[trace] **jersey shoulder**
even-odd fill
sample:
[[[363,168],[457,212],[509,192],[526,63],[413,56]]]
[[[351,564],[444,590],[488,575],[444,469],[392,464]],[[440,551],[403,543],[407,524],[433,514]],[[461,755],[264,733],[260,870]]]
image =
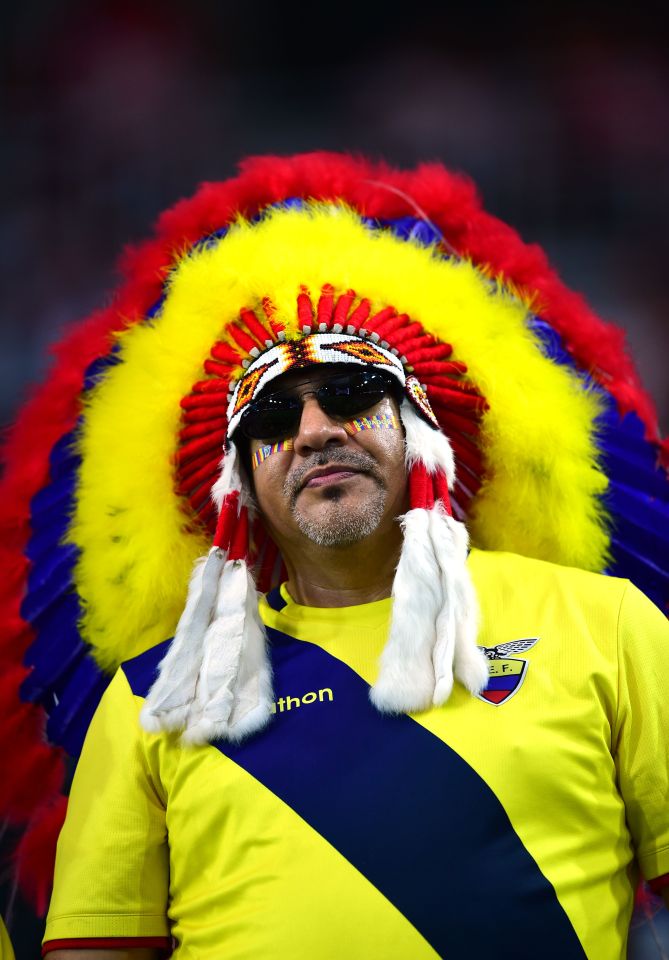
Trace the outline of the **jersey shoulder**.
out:
[[[587,602],[604,600],[613,603],[620,600],[630,585],[628,580],[578,568],[561,565],[548,561],[509,552],[472,549],[470,556],[470,570],[479,588],[486,590],[497,587],[511,593],[526,593],[530,590],[542,589],[567,590]]]
[[[160,664],[168,652],[172,643],[172,637],[157,645],[152,647],[135,657],[123,662],[120,666],[120,670],[124,674],[132,692],[135,696],[146,697],[157,677]]]

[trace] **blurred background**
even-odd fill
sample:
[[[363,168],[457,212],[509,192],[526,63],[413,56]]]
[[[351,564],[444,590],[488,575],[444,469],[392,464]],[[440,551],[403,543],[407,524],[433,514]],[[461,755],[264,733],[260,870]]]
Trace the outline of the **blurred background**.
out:
[[[488,210],[515,226],[526,240],[540,242],[568,285],[582,292],[602,317],[623,327],[666,434],[669,425],[667,239],[669,216],[669,61],[662,3],[620,6],[586,0],[578,4],[413,3],[394,13],[390,5],[341,0],[335,5],[305,6],[255,0],[243,4],[206,0],[90,3],[82,0],[28,0],[4,8],[0,38],[3,215],[0,239],[3,274],[0,345],[0,424],[8,424],[29,389],[46,371],[49,346],[69,324],[105,302],[116,281],[115,262],[124,243],[143,239],[158,212],[205,181],[229,177],[242,155],[322,149],[350,150],[404,165],[434,159],[475,178]],[[6,911],[19,959],[38,955],[40,924],[9,892],[0,905]],[[630,957],[661,957],[664,916],[651,925],[637,917]]]

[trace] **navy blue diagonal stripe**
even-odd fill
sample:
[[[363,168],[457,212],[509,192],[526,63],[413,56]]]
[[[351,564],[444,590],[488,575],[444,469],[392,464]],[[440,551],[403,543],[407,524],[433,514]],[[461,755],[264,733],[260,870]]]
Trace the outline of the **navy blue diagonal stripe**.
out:
[[[516,834],[499,800],[478,774],[454,751],[408,716],[389,717],[380,715],[368,700],[369,687],[353,670],[315,645],[269,630],[278,704],[284,704],[266,730],[237,747],[220,741],[213,745],[279,797],[348,860],[414,925],[440,956],[453,960],[470,960],[493,956],[498,960],[568,960],[586,956],[556,893]],[[145,696],[166,648],[162,645],[123,667],[134,692]],[[304,694],[317,694],[315,702],[300,703]]]

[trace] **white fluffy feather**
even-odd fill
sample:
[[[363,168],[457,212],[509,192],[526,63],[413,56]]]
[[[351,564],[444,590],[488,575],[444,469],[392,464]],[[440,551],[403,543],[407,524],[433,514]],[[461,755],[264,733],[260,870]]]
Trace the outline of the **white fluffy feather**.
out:
[[[238,456],[235,444],[231,443],[229,449],[224,453],[219,465],[220,469],[219,475],[211,490],[211,497],[220,513],[224,499],[228,494],[239,491],[243,502],[245,495],[238,463]]]
[[[408,471],[416,463],[423,463],[430,474],[441,470],[445,472],[449,487],[453,486],[455,475],[455,468],[453,452],[447,437],[439,430],[432,427],[419,416],[410,402],[404,398],[401,405],[400,414],[406,436],[406,446],[405,463]]]

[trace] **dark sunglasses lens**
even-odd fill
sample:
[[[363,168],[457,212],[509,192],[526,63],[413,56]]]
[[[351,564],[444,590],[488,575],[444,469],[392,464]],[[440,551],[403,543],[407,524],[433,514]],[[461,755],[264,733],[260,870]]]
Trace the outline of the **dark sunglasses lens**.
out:
[[[326,413],[339,417],[353,416],[379,403],[390,391],[390,386],[381,375],[362,371],[354,374],[337,376],[321,385],[317,393],[319,403]]]
[[[295,433],[300,420],[302,406],[299,400],[293,397],[285,397],[273,399],[268,398],[253,405],[243,418],[241,426],[242,432],[249,438],[261,440],[269,440],[289,436]]]

